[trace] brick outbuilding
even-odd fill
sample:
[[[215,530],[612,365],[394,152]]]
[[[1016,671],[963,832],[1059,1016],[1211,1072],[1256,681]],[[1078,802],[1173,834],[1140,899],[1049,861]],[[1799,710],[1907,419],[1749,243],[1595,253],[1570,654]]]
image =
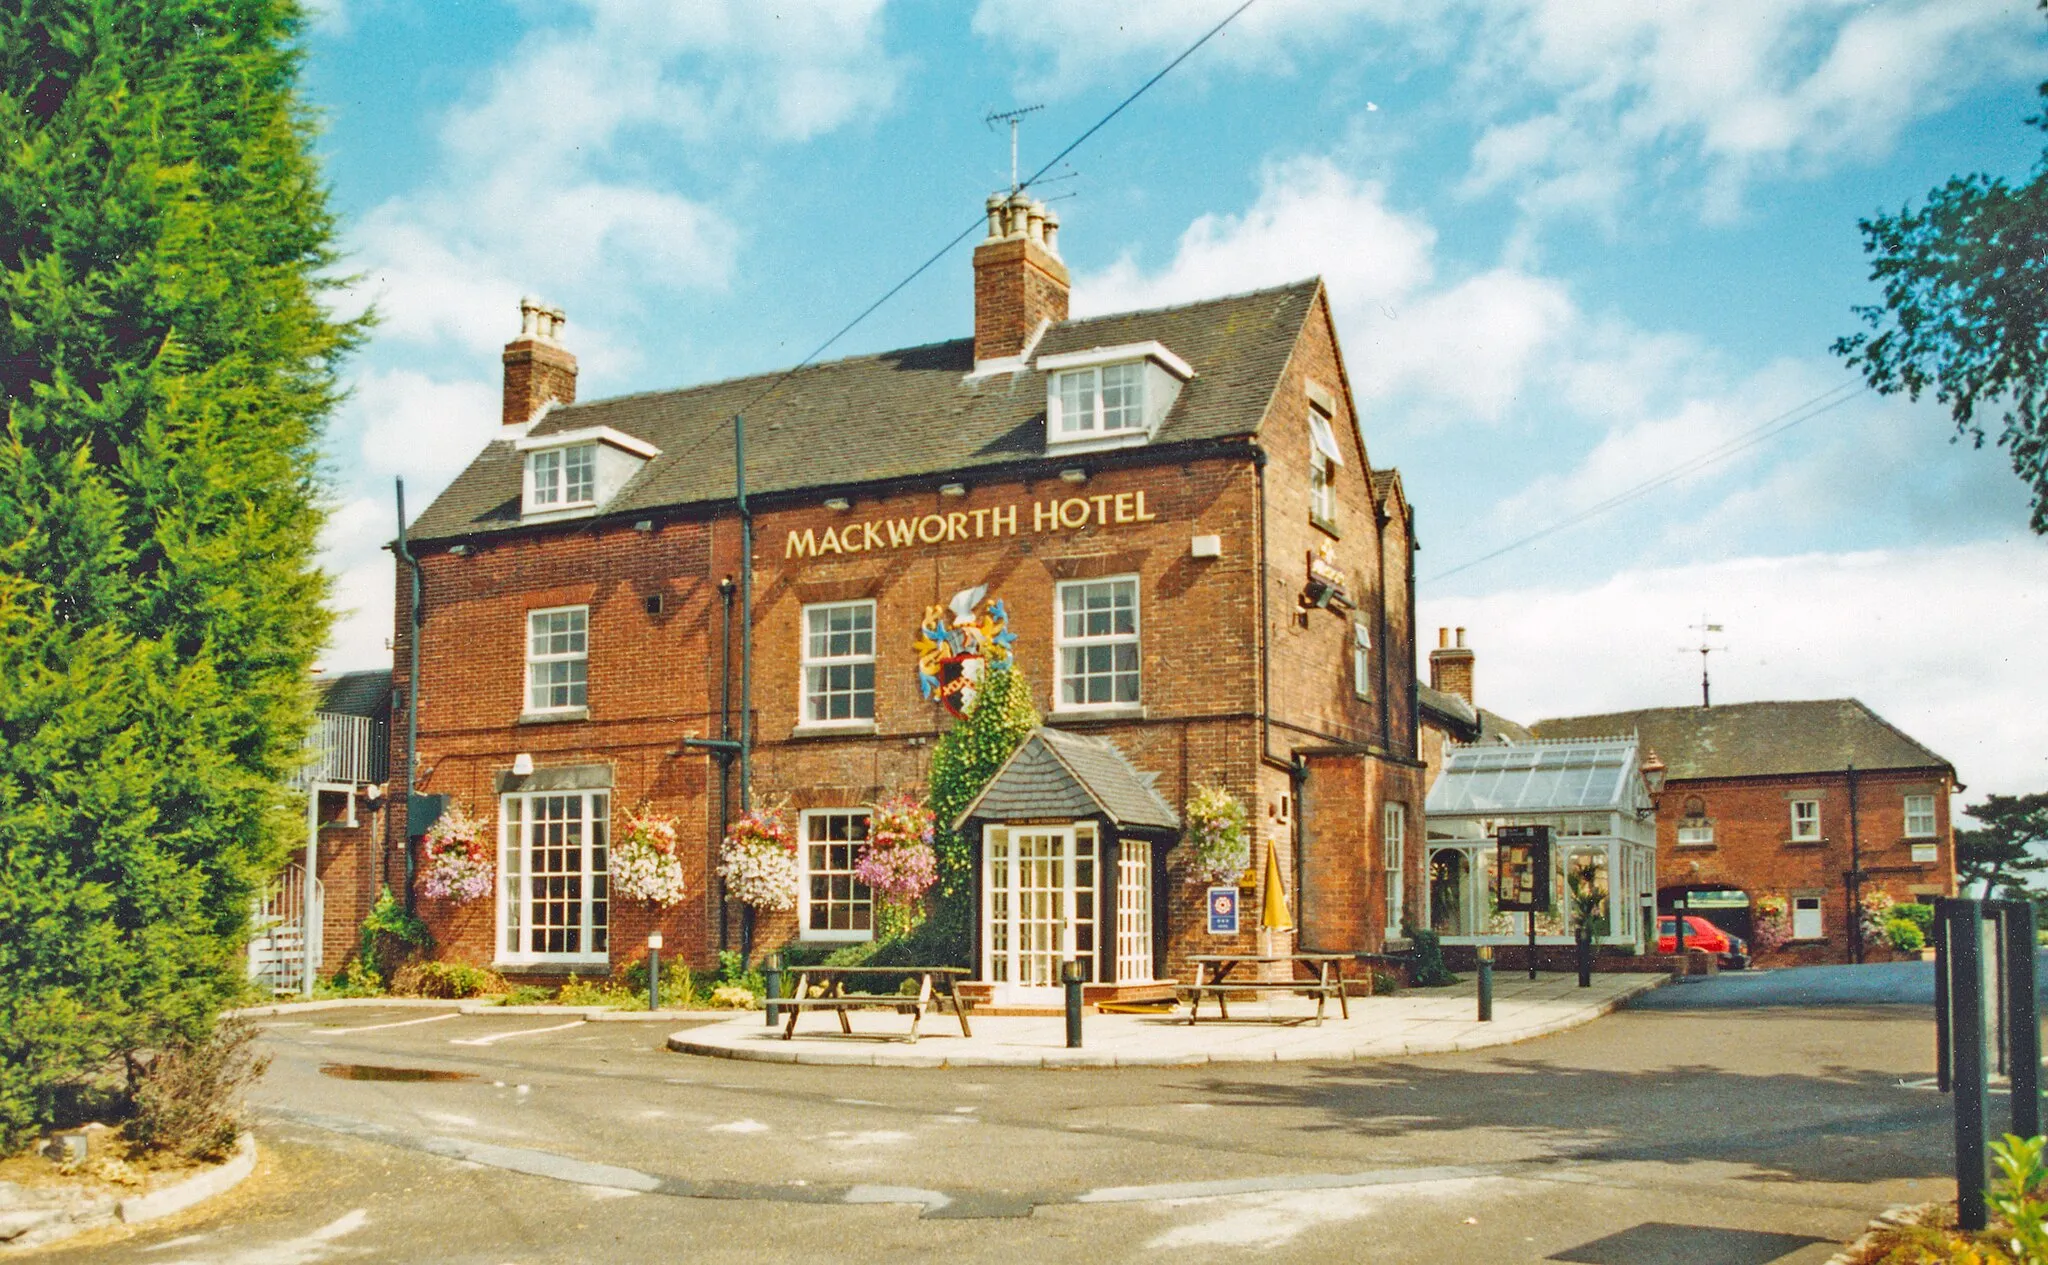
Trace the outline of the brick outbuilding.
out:
[[[424,594],[419,650],[417,788],[491,820],[498,842],[494,894],[461,904],[416,897],[444,953],[516,972],[601,974],[638,958],[650,929],[697,967],[743,939],[741,915],[713,875],[718,841],[740,805],[739,767],[691,743],[751,739],[752,799],[785,807],[802,840],[799,907],[749,920],[751,948],[871,936],[875,909],[849,869],[879,797],[924,791],[931,748],[982,674],[1015,665],[1050,728],[1102,740],[1177,812],[1199,785],[1222,786],[1249,810],[1254,844],[1240,932],[1212,935],[1177,832],[1132,833],[1110,848],[1090,819],[1035,823],[1032,847],[1048,849],[1026,892],[1022,864],[983,869],[974,965],[1025,993],[1046,984],[1041,921],[1091,922],[1093,979],[1174,975],[1190,952],[1251,948],[1261,901],[1286,899],[1300,927],[1273,947],[1377,951],[1420,909],[1422,768],[1417,747],[1412,514],[1394,471],[1372,469],[1320,280],[1156,310],[1070,320],[1053,216],[1026,195],[991,197],[988,236],[976,252],[974,336],[679,390],[579,401],[561,312],[533,303],[506,357],[506,426],[409,529]],[[634,808],[675,819],[684,842],[686,900],[666,909],[618,898],[606,887],[605,844]],[[401,566],[395,636],[399,695],[408,693],[412,579]],[[744,416],[748,518],[735,499],[737,417]],[[1276,850],[1284,893],[1254,881]],[[403,716],[393,723],[393,770],[404,769]],[[409,834],[402,804],[389,816],[394,847]],[[1150,954],[1137,953],[1131,927],[1150,925]]]
[[[1961,790],[1952,765],[1853,698],[1652,709],[1540,721],[1532,730],[1546,740],[1634,733],[1669,769],[1657,810],[1659,903],[1666,912],[1695,892],[1711,903],[1694,908],[1754,942],[1751,910],[1760,896],[1784,901],[1794,938],[1778,951],[1759,955],[1763,965],[1854,961],[1886,956],[1886,946],[1864,941],[1851,911],[1859,897],[1879,892],[1899,902],[1925,901],[1957,891],[1950,797]]]

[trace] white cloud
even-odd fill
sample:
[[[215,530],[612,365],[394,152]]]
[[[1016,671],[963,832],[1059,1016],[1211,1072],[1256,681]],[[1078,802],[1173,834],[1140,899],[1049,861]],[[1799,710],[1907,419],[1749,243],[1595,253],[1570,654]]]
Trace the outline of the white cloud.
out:
[[[421,508],[483,449],[500,426],[500,385],[472,380],[443,382],[413,371],[372,372],[360,378],[346,407],[348,429],[360,437],[359,469],[375,475],[404,475],[414,480],[413,493]]]
[[[1683,181],[1704,170],[1703,209],[1711,219],[1737,214],[1745,185],[1753,176],[1871,159],[1888,152],[1906,125],[1945,108],[1976,82],[2040,69],[2033,6],[2013,0],[1913,0],[1877,7],[1837,0],[1719,0],[1669,4],[1587,3],[1582,0],[1528,0],[1487,9],[1480,57],[1465,72],[1473,97],[1511,101],[1475,143],[1466,188],[1476,194],[1509,187],[1526,210],[1543,214],[1568,209],[1609,217],[1624,194],[1663,180]]]
[[[2048,544],[2029,539],[1919,549],[1746,558],[1693,566],[1625,571],[1587,587],[1523,586],[1474,597],[1421,600],[1417,617],[1424,628],[1463,625],[1477,651],[1479,704],[1518,720],[1698,702],[1699,655],[1680,652],[1703,612],[1725,627],[1726,651],[1710,659],[1716,702],[1856,696],[1923,744],[1954,762],[1971,795],[2033,791],[2048,785],[2048,726],[2028,701],[2048,696],[2048,663],[2033,649],[2048,618]]]
[[[332,510],[321,535],[320,566],[334,580],[327,606],[336,616],[321,666],[331,672],[390,665],[391,660],[386,641],[391,635],[394,606],[394,573],[392,557],[380,547],[395,535],[395,501],[364,497],[343,502]],[[418,503],[409,503],[409,511],[417,513]]]

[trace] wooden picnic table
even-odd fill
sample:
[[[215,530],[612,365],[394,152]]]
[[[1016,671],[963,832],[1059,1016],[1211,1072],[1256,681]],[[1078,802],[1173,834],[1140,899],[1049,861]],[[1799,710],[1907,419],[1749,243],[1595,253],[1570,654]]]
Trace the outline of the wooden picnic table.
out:
[[[1317,998],[1315,1024],[1322,1025],[1328,998],[1337,997],[1343,1017],[1348,1019],[1348,1003],[1338,965],[1355,957],[1351,954],[1311,953],[1283,954],[1193,954],[1187,959],[1195,968],[1195,980],[1189,988],[1190,1026],[1197,1022],[1200,1001],[1205,993],[1215,996],[1222,1019],[1228,1019],[1226,993],[1232,991],[1288,992]],[[1230,978],[1240,966],[1253,967],[1278,963],[1288,964],[1289,978],[1284,981]],[[1295,979],[1292,972],[1296,963],[1314,968],[1317,976],[1312,980]]]
[[[847,1013],[848,1009],[888,1007],[908,1010],[913,1015],[907,1042],[916,1043],[924,1014],[935,1007],[942,1010],[949,1003],[964,1036],[972,1037],[965,1005],[954,986],[957,978],[973,973],[965,968],[950,967],[861,965],[857,966],[809,966],[789,968],[794,980],[791,998],[768,1001],[767,1005],[789,1009],[789,1016],[781,1037],[791,1040],[799,1015],[806,1009],[831,1009],[838,1014],[842,1035],[854,1035]],[[846,977],[875,975],[915,978],[918,982],[917,993],[847,993]],[[818,981],[819,993],[812,996],[812,981]],[[935,982],[944,984],[943,992],[935,994]]]

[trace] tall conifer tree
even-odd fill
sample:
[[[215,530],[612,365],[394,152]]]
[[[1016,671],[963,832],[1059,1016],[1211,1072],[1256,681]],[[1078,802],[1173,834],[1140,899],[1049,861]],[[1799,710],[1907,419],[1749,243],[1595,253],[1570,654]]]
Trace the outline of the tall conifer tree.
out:
[[[239,985],[250,898],[294,829],[287,789],[310,717],[307,669],[326,636],[325,582],[312,563],[322,512],[316,445],[336,395],[336,364],[360,331],[322,308],[333,228],[311,151],[312,122],[296,96],[302,16],[295,0],[0,0],[0,416],[0,1148],[12,1148],[49,1119],[60,1091],[128,1050],[203,1034]]]

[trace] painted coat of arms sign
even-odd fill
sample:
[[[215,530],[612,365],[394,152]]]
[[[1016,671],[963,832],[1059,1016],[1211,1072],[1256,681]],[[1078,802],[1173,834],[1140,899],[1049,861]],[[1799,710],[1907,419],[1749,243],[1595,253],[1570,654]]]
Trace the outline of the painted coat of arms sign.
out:
[[[954,716],[964,718],[973,703],[980,679],[986,672],[1008,670],[1016,635],[1008,631],[1006,606],[1000,598],[986,602],[986,584],[958,591],[947,604],[928,606],[915,641],[920,689],[926,699],[936,701]]]

